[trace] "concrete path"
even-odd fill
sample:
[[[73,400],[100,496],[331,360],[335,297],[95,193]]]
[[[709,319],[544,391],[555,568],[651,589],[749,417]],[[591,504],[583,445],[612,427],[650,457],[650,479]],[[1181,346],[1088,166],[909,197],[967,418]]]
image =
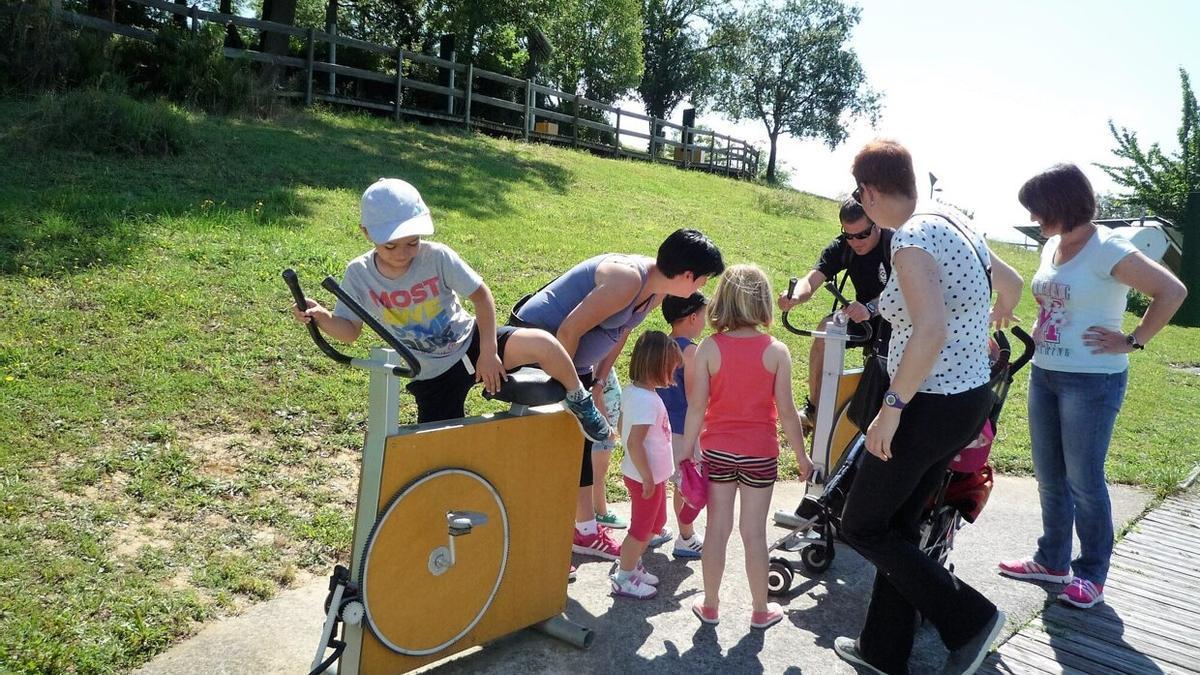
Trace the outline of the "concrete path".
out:
[[[570,586],[567,617],[598,632],[595,643],[589,651],[579,651],[539,634],[526,631],[461,654],[431,668],[438,673],[687,673],[729,671],[744,673],[854,673],[831,652],[835,636],[855,635],[863,619],[874,569],[851,550],[841,546],[831,569],[814,579],[798,575],[791,595],[783,600],[786,620],[765,632],[748,629],[750,610],[740,541],[735,533],[730,542],[720,626],[703,628],[686,607],[701,588],[700,563],[677,561],[669,557],[670,543],[647,557],[647,567],[661,577],[659,598],[643,602],[612,598],[606,577],[611,563],[578,557],[579,579]],[[319,639],[327,581],[319,580],[290,591],[239,616],[208,625],[196,636],[176,646],[137,671],[141,675],[306,673]],[[1030,553],[1040,532],[1040,514],[1035,482],[1030,478],[999,477],[988,504],[978,522],[961,530],[952,557],[958,576],[984,593],[1009,615],[1009,632],[1023,625],[1043,609],[1047,593],[1039,586],[1000,578],[994,571],[997,560]],[[1120,527],[1141,513],[1149,499],[1149,493],[1124,486],[1112,486],[1114,521]],[[913,672],[927,672],[940,667],[946,653],[934,632],[923,628],[914,651]],[[776,488],[773,507],[792,509],[804,493],[803,483],[780,483]],[[617,504],[614,510],[628,516],[628,505]],[[784,531],[772,527],[771,537]]]

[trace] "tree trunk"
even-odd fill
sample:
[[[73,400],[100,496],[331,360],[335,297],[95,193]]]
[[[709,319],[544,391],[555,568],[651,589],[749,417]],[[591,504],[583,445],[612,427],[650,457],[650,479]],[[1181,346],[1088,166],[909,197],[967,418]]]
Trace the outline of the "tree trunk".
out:
[[[262,15],[263,20],[289,25],[294,25],[296,9],[296,0],[264,0]],[[260,50],[269,54],[287,56],[289,49],[289,38],[287,34],[270,31],[263,31],[260,40]],[[283,70],[281,66],[268,65],[264,70],[265,79],[272,84],[276,82]]]
[[[766,177],[766,181],[770,184],[776,184],[776,164],[777,144],[778,132],[769,134],[770,144],[770,149]]]

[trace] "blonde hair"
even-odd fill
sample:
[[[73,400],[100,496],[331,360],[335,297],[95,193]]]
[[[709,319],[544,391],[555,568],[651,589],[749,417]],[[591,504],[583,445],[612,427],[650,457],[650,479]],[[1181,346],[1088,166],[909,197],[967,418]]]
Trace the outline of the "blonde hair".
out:
[[[658,387],[668,386],[672,383],[675,370],[682,362],[682,354],[677,344],[667,334],[660,331],[652,330],[643,332],[636,342],[632,352],[629,368],[629,377],[632,382]]]
[[[750,264],[739,264],[727,268],[720,278],[713,299],[708,308],[708,320],[715,330],[722,332],[744,327],[770,326],[772,318],[772,292],[770,283],[765,274],[758,266]]]

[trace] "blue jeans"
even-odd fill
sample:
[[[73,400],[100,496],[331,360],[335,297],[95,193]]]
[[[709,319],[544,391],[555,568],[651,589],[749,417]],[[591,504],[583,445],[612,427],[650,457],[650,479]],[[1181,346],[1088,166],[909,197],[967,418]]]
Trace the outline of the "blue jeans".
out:
[[[1126,390],[1127,371],[1113,374],[1061,372],[1043,369],[1033,366],[1027,401],[1034,467],[1038,483],[1044,534],[1039,538],[1035,561],[1052,570],[1066,570],[1069,562],[1074,575],[1101,585],[1106,581],[1114,538],[1110,501],[1104,467],[1115,421]],[[1071,561],[1073,524],[1081,544],[1081,556]]]

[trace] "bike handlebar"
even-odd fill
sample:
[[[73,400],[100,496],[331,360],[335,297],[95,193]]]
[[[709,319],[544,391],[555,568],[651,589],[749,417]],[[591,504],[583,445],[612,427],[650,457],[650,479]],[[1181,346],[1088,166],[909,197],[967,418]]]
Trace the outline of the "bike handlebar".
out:
[[[792,325],[789,320],[789,311],[783,311],[782,316],[782,323],[789,332],[798,335],[808,337],[827,338],[826,334],[821,332],[798,328]],[[858,334],[847,332],[846,341],[852,343],[862,343],[869,342],[873,336],[873,329],[869,323],[863,323],[864,332]],[[844,304],[848,304],[833,284],[828,283],[824,286]],[[791,298],[799,281],[798,277],[792,277],[789,282],[787,297]]]
[[[332,277],[327,276],[320,285],[331,293],[377,334],[405,361],[406,366],[393,366],[393,373],[398,376],[411,378],[420,373],[420,365],[410,350],[396,339],[393,334],[383,326],[342,289]],[[354,359],[350,356],[342,353],[327,342],[314,321],[309,321],[306,325],[312,340],[325,355],[337,362],[346,365],[351,365]],[[307,304],[296,273],[290,268],[282,271],[282,277],[292,294],[298,308],[307,309]]]

